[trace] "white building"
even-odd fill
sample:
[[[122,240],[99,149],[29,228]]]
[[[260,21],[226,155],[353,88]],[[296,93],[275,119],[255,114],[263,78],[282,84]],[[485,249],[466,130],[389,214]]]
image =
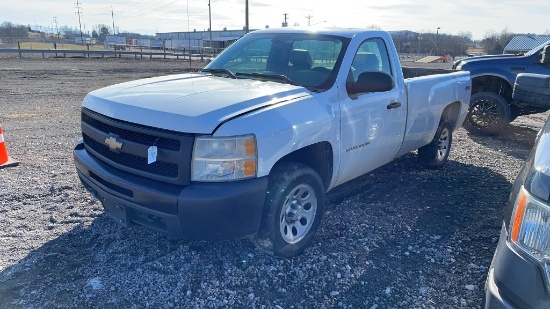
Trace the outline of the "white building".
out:
[[[223,29],[225,30],[211,31],[206,30],[204,31],[182,32],[156,33],[156,39],[163,41],[165,48],[169,49],[196,52],[198,53],[211,48],[218,52],[222,50],[247,33],[245,29],[239,30],[231,30]]]

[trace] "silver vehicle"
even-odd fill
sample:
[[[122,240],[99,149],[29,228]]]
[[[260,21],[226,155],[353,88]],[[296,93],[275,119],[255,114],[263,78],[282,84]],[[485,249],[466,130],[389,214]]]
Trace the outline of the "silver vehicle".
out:
[[[488,275],[485,288],[484,308],[550,308],[550,116],[544,127],[539,133],[535,144],[530,155],[517,177],[511,193],[505,213],[499,242]]]

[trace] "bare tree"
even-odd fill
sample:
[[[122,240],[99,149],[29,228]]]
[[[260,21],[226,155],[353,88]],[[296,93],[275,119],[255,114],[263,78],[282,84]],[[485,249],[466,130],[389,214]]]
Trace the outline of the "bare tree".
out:
[[[483,49],[489,54],[502,54],[504,48],[516,34],[510,32],[506,26],[500,33],[495,32],[494,30],[490,30],[486,32],[484,38],[481,42]]]
[[[464,40],[471,41],[472,41],[472,33],[469,31],[460,31],[462,32],[458,32],[457,36],[464,39]]]
[[[0,37],[7,41],[11,43],[15,42],[18,38],[28,38],[29,34],[28,33],[28,29],[26,26],[20,25],[16,25],[10,22],[3,22],[0,26]]]

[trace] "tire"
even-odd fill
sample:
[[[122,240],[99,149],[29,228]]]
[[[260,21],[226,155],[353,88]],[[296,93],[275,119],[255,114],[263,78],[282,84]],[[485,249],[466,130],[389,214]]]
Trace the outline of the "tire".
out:
[[[305,165],[296,163],[281,163],[275,167],[270,175],[269,184],[264,207],[264,212],[259,232],[253,237],[253,241],[256,246],[269,254],[280,257],[292,257],[302,253],[311,241],[319,226],[324,209],[325,200],[324,187],[321,179],[317,172]]]
[[[442,167],[447,163],[451,148],[452,140],[452,128],[451,124],[447,121],[441,120],[436,131],[436,133],[432,141],[428,144],[418,149],[418,157],[425,167],[431,169],[438,169]]]
[[[466,119],[464,122],[465,129],[472,133],[485,134],[496,134],[511,122],[511,113],[509,103],[501,96],[492,92],[480,92],[474,94],[471,96],[470,105]]]

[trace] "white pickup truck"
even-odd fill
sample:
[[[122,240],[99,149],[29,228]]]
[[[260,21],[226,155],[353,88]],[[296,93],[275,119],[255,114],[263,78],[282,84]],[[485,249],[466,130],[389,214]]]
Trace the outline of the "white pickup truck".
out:
[[[175,237],[207,240],[250,237],[259,248],[278,256],[289,257],[301,253],[311,241],[321,221],[325,203],[325,193],[337,186],[377,168],[402,155],[418,149],[418,156],[427,167],[438,168],[446,163],[450,150],[453,130],[461,126],[468,110],[472,82],[468,71],[405,79],[391,36],[382,31],[349,29],[304,29],[286,28],[255,31],[242,37],[197,73],[157,77],[118,84],[91,92],[84,99],[82,109],[82,139],[77,142],[74,152],[77,173],[85,186],[99,199],[112,218],[124,225],[143,225]]]

